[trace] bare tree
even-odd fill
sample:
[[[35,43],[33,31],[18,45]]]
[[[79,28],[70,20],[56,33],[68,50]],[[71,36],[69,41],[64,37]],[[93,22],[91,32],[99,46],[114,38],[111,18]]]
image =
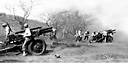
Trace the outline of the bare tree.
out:
[[[43,16],[41,16],[41,19],[44,19],[47,23],[47,20],[50,25],[51,26],[52,26],[58,29],[59,30],[57,31],[62,30],[62,34],[66,33],[64,32],[65,30],[67,34],[68,33],[72,34],[74,36],[76,34],[76,30],[82,29],[80,30],[86,30],[87,26],[90,25],[91,25],[92,21],[96,20],[90,15],[88,14],[82,14],[77,10],[69,10],[67,11],[68,10],[54,13],[48,13],[48,15],[43,14]]]
[[[52,19],[49,17],[53,14],[48,12],[43,13],[43,11],[40,15],[39,13],[39,19],[40,17],[41,21],[45,21],[43,22],[47,25],[46,26],[50,27],[51,26],[50,23]]]
[[[6,4],[5,7],[9,12],[13,14],[14,17],[7,16],[10,17],[8,19],[12,21],[13,21],[17,20],[14,18],[16,18],[15,11],[16,10],[13,3],[13,5]]]
[[[30,6],[26,6],[28,5],[26,4],[20,0],[20,5],[19,5],[21,9],[22,9],[24,13],[23,18],[24,16],[23,22],[26,22],[27,19],[30,14],[33,7],[33,2],[34,1],[30,0]]]
[[[23,24],[27,22],[27,19],[30,15],[32,10],[35,5],[35,1],[31,0],[29,2],[30,5],[27,4],[21,0],[19,2],[19,6],[22,11],[24,12],[22,18],[16,15],[16,6],[13,5],[15,4],[11,5],[13,6],[7,5],[5,7],[9,12],[13,14],[13,18],[9,18],[11,19],[9,20],[16,21],[20,24],[18,25],[21,25],[21,29],[23,29]]]
[[[54,22],[54,27],[55,25],[58,29],[63,28],[66,30],[67,30],[67,32],[73,35],[77,34],[76,33],[76,30],[82,29],[82,30],[86,29],[86,26],[91,25],[89,24],[93,21],[90,20],[91,15],[90,18],[88,14],[83,15],[81,14],[80,13],[78,10],[73,11],[71,10],[68,11],[65,11],[59,12],[50,18],[54,19],[53,20],[52,22]]]

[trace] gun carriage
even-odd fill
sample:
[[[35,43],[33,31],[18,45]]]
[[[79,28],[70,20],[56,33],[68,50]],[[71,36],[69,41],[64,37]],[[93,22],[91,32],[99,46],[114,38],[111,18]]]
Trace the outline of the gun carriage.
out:
[[[47,28],[37,27],[36,28],[32,28],[30,29],[32,34],[30,38],[30,41],[28,42],[26,47],[28,48],[26,48],[28,53],[34,55],[39,55],[43,54],[46,50],[46,45],[45,40],[37,38],[39,37],[39,36],[44,34],[47,33],[53,32],[53,28],[51,27]],[[15,47],[19,47],[19,50],[22,51],[22,48],[21,47],[24,41],[25,40],[23,36],[21,35],[19,35],[25,31],[17,31],[19,32],[15,32],[15,33],[8,36],[4,43],[4,47],[6,47],[0,50],[1,51],[2,51],[10,49]],[[7,47],[10,46],[11,45],[11,47]]]

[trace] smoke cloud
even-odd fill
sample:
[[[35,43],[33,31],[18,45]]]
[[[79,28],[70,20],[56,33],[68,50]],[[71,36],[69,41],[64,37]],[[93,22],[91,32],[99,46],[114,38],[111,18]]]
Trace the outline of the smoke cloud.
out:
[[[94,15],[96,17],[97,17],[100,22],[105,26],[109,28],[115,28],[120,31],[121,31],[126,34],[128,35],[127,31],[128,33],[128,27],[127,29],[128,25],[128,1],[126,0],[86,0],[84,4],[84,2],[79,5],[81,3],[77,2],[78,6],[79,9],[83,12],[87,12]]]
[[[109,28],[115,28],[120,31],[121,31],[126,34],[128,35],[128,30],[127,26],[128,28],[128,22],[127,24],[128,20],[128,0],[57,0],[51,1],[53,0],[49,0],[45,1],[41,1],[44,3],[42,4],[43,8],[44,8],[48,10],[51,10],[55,11],[53,10],[63,9],[61,10],[66,9],[75,8],[79,9],[82,13],[85,13],[90,14],[94,16],[98,19],[98,23],[99,22],[104,26],[108,27]]]
[[[84,14],[84,12],[87,13],[91,14],[97,18],[98,19],[98,23],[99,22],[104,26],[102,27],[107,27],[106,29],[112,28],[116,28],[117,32],[114,37],[116,40],[114,41],[126,41],[128,36],[128,27],[127,29],[128,25],[128,1],[126,0],[86,0],[82,2],[78,1],[77,0],[77,5],[79,6],[77,6]]]

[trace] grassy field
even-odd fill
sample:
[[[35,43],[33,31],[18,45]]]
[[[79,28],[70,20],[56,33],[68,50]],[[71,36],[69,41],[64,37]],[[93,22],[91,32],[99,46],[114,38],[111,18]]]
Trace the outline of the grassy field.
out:
[[[53,48],[47,47],[47,50],[52,50],[52,51],[45,54],[46,55],[36,56],[30,56],[24,57],[20,54],[21,55],[14,55],[14,53],[12,53],[6,54],[2,56],[1,54],[0,59],[1,57],[0,62],[15,62],[19,63],[17,62],[26,63],[43,63],[41,62],[46,63],[128,63],[128,46],[127,48],[128,43],[124,42],[120,43],[122,42],[107,43],[109,44],[103,43],[96,43],[90,44],[86,42],[80,42],[79,44],[75,45],[75,42],[72,41],[68,42],[70,41],[65,41],[66,44],[63,44],[59,45],[55,48]],[[58,54],[62,57],[61,58],[57,58],[53,55]]]

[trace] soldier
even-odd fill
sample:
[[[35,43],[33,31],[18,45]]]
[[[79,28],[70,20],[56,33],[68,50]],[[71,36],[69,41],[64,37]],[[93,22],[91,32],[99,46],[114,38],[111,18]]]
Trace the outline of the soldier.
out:
[[[87,30],[84,34],[84,40],[88,39],[86,40],[88,40],[90,32],[89,34],[89,30]]]
[[[81,36],[81,30],[78,30],[78,36]]]
[[[7,36],[13,32],[8,23],[3,23],[2,26],[5,30],[5,34],[6,32],[5,37],[5,41],[7,38]]]
[[[78,36],[77,29],[74,36],[76,38]]]
[[[57,35],[57,29],[53,28],[52,36],[50,37],[52,41],[53,39],[53,43],[51,44],[55,44],[59,43],[55,41],[57,41],[56,33]]]
[[[22,34],[20,35],[24,35],[22,36],[26,39],[25,40],[22,46],[23,53],[23,57],[24,56],[28,55],[26,53],[26,44],[30,39],[31,33],[30,28],[29,28],[27,23],[24,24],[25,32]]]
[[[96,36],[96,32],[94,31],[92,34],[92,36]]]
[[[75,41],[77,41],[78,34],[76,29],[76,31],[74,37],[75,37]]]
[[[82,41],[81,34],[81,30],[78,30],[77,33],[76,41],[79,42],[81,39]]]
[[[105,30],[103,31],[102,32],[104,37],[104,41],[106,41],[107,33],[107,31]]]
[[[97,32],[95,30],[92,34],[92,38],[95,39],[97,34]]]
[[[62,34],[63,38],[65,38],[65,34],[67,34],[67,31],[64,29],[63,28]]]

